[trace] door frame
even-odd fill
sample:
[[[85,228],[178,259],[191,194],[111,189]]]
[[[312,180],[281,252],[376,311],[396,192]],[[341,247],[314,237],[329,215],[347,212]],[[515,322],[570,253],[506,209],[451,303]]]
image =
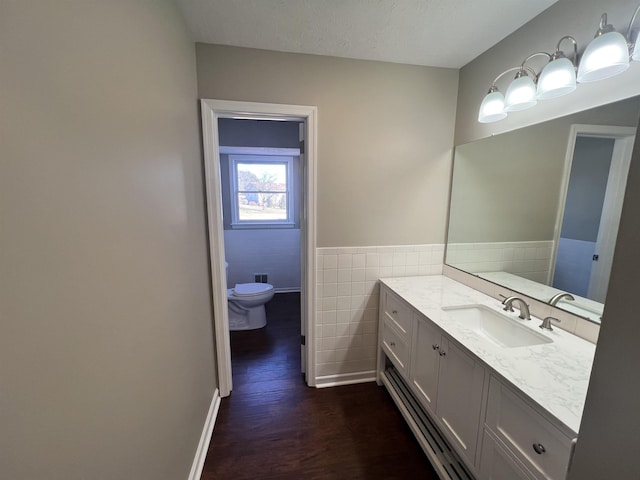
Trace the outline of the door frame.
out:
[[[218,118],[291,121],[304,122],[306,137],[304,151],[301,155],[301,163],[304,163],[301,193],[300,225],[301,231],[301,297],[302,333],[305,337],[305,352],[301,360],[306,369],[306,381],[309,386],[315,386],[315,313],[316,299],[315,291],[316,269],[316,210],[317,196],[316,185],[317,163],[317,106],[305,106],[233,101],[209,99],[201,99],[201,107],[208,224],[215,346],[217,365],[218,386],[221,398],[228,396],[233,388],[228,313],[224,242],[218,125]]]
[[[611,163],[611,168],[607,185],[607,190],[602,216],[605,217],[605,210],[617,212],[617,218],[607,218],[607,225],[600,224],[597,243],[603,251],[610,252],[610,255],[604,255],[597,268],[603,272],[610,271],[617,234],[617,229],[624,193],[615,195],[617,192],[614,186],[626,185],[626,179],[636,132],[635,127],[582,124],[571,125],[565,159],[563,177],[560,190],[559,207],[555,226],[552,259],[549,272],[548,284],[552,285],[557,261],[558,247],[562,226],[573,159],[575,151],[576,140],[579,136],[592,137],[610,138],[615,140]],[[592,269],[589,291],[594,278]],[[604,285],[608,284],[608,276]]]

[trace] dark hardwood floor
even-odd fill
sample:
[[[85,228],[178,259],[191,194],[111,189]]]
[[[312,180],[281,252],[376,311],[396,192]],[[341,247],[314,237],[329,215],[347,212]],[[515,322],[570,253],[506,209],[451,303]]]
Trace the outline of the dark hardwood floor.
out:
[[[259,331],[231,332],[233,379],[233,393],[222,401],[202,476],[202,480],[255,479],[434,479],[438,478],[385,389],[372,383],[320,389],[306,387],[300,372],[300,307],[298,294],[278,294],[267,305],[267,326]]]

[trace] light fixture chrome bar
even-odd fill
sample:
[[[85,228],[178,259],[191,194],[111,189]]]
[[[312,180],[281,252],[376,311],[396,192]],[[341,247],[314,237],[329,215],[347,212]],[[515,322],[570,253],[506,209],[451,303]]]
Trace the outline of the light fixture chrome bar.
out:
[[[525,63],[531,59],[537,56],[544,56],[548,59],[546,60],[551,60],[552,56],[552,55],[546,52],[535,52],[526,57],[523,61],[521,65],[522,69],[523,68],[525,67]],[[536,75],[534,71],[534,75],[537,77],[537,73]],[[531,68],[530,71],[533,71]]]
[[[627,39],[631,41],[631,35],[633,26],[640,10],[640,4],[636,9],[630,21],[627,31]]]
[[[566,57],[560,49],[561,44],[564,40],[568,40],[572,41],[574,53],[573,54],[573,58],[572,62],[577,69],[578,46],[577,41],[571,36],[566,35],[562,37],[558,42],[555,50],[552,56],[551,60],[554,60],[558,58]]]
[[[639,35],[637,31],[635,35],[634,34],[633,27],[640,11],[640,4],[636,9],[630,21],[627,31],[626,37],[631,55],[631,59],[636,61],[640,59],[640,47],[638,44],[638,39]]]

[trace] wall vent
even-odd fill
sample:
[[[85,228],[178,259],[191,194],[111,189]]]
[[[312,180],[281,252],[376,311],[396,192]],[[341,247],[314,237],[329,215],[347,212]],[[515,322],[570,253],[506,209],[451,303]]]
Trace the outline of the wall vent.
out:
[[[268,274],[264,273],[255,273],[254,276],[254,283],[268,283]]]

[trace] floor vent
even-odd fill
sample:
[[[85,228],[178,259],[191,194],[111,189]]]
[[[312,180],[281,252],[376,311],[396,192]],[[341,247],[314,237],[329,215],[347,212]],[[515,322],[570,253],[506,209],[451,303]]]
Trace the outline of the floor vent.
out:
[[[394,392],[402,401],[405,410],[404,414],[408,414],[417,427],[424,441],[430,448],[431,452],[426,452],[432,462],[436,461],[439,465],[434,465],[439,472],[448,476],[442,477],[447,480],[474,480],[474,477],[470,474],[457,455],[450,447],[437,428],[423,411],[415,398],[393,365],[389,365],[383,374],[386,386],[393,388]]]

